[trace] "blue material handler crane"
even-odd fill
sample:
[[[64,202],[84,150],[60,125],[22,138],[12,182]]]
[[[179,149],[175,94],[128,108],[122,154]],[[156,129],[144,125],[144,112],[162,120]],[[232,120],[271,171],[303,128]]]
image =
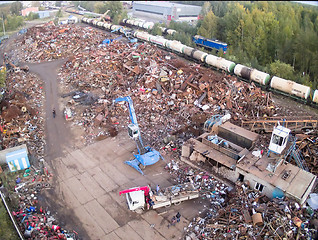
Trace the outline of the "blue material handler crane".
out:
[[[144,168],[149,165],[155,164],[157,162],[161,159],[164,160],[161,154],[157,151],[149,147],[150,146],[145,147],[143,144],[135,112],[132,100],[130,96],[125,96],[127,97],[120,97],[115,99],[115,103],[124,101],[128,103],[131,122],[132,123],[128,125],[128,133],[130,137],[131,138],[136,141],[138,152],[138,154],[134,155],[135,159],[128,161],[124,162],[138,171],[143,175],[145,175],[139,166],[140,164]]]

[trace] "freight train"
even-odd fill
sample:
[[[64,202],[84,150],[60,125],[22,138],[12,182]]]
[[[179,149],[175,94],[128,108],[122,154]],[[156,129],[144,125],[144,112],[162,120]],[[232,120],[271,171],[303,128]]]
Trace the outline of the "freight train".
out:
[[[150,30],[154,27],[154,23],[152,22],[148,22],[144,20],[138,19],[123,19],[121,23],[122,25],[127,26],[132,26],[136,27],[140,29]],[[163,27],[159,27],[163,34],[166,35],[172,35],[176,33],[176,30]]]
[[[176,53],[217,70],[225,71],[236,76],[240,79],[248,82],[252,82],[268,91],[276,92],[290,97],[317,108],[318,106],[318,90],[313,91],[310,87],[288,80],[275,76],[272,77],[267,73],[239,64],[237,64],[224,58],[215,56],[194,48],[187,46],[176,40],[168,40],[161,36],[155,36],[143,31],[135,30],[129,28],[98,21],[90,18],[83,17],[81,22],[109,31],[113,31],[117,29],[119,33],[124,34],[125,31],[131,33],[136,38],[141,41],[152,43],[163,49]]]

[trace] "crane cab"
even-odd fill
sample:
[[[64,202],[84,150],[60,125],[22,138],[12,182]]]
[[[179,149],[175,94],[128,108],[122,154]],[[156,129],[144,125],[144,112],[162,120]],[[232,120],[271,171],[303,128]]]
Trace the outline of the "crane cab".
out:
[[[128,133],[130,137],[130,138],[135,139],[137,139],[139,136],[140,135],[139,128],[137,125],[133,124],[129,124],[128,127]]]
[[[136,191],[134,192],[130,192],[126,193],[126,198],[128,205],[129,209],[133,211],[137,209],[141,209],[145,207],[145,200],[144,191]]]
[[[291,130],[280,125],[276,127],[274,127],[269,147],[269,150],[277,154],[281,154],[282,152],[285,148],[287,144],[289,135],[291,131]]]

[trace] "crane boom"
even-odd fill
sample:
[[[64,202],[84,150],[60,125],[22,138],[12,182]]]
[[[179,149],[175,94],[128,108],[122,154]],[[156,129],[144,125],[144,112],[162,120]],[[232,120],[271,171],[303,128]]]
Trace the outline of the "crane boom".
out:
[[[119,195],[131,192],[140,191],[144,191],[145,196],[146,196],[148,195],[150,190],[148,186],[144,186],[144,187],[131,188],[131,189],[124,190],[119,192]]]
[[[130,117],[132,124],[136,126],[138,130],[138,138],[135,138],[135,142],[136,140],[138,150],[141,155],[146,153],[147,151],[144,146],[142,140],[139,127],[138,124],[135,111],[132,100],[130,96],[125,96],[127,97],[120,97],[115,100],[115,102],[119,102],[124,101],[128,102],[129,108]]]

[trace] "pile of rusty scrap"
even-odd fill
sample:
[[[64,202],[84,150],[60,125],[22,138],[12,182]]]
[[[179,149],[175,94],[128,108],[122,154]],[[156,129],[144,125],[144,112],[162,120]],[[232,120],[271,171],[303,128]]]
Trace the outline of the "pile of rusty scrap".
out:
[[[227,200],[222,203],[215,201],[211,201],[211,208],[213,211],[209,211],[205,216],[196,218],[189,224],[186,235],[186,239],[251,239],[313,239],[317,234],[317,213],[308,206],[301,208],[297,202],[286,198],[282,199],[275,198],[271,200],[257,192],[250,189],[244,184],[240,183],[231,191],[227,195]],[[219,208],[215,215],[215,207]]]
[[[27,144],[30,154],[39,158],[43,158],[44,154],[44,147],[45,143],[44,136],[44,120],[42,111],[44,95],[43,87],[42,83],[38,77],[31,73],[21,71],[16,72],[9,72],[7,75],[6,85],[7,87],[2,99],[0,107],[1,113],[0,119],[1,129],[1,150],[23,144]]]
[[[10,201],[10,205],[14,205],[12,213],[19,228],[25,239],[76,239],[78,233],[74,232],[70,232],[70,233],[59,226],[58,222],[47,208],[42,206],[39,202],[38,197],[42,190],[45,189],[51,188],[52,178],[53,176],[45,165],[44,161],[40,161],[40,165],[39,169],[34,168],[33,166],[18,175],[13,180],[7,179],[6,175],[2,175],[3,180],[6,182],[6,189],[4,190]],[[10,191],[10,189],[14,189],[14,191]]]
[[[230,185],[228,186],[218,180],[207,172],[190,167],[184,163],[173,160],[166,165],[165,169],[169,171],[175,181],[179,183],[191,182],[200,193],[200,196],[206,206],[206,210],[190,222],[186,230],[184,238],[188,240],[209,239],[312,239],[318,235],[318,212],[310,207],[305,205],[302,207],[295,201],[282,196],[276,196],[281,198],[276,198],[270,199],[258,192],[252,190],[245,184],[241,182],[237,182],[234,186]]]
[[[17,58],[21,61],[35,62],[44,60],[46,61],[61,57],[69,57],[69,59],[61,69],[59,74],[63,90],[62,94],[77,91],[95,96],[89,107],[96,106],[91,110],[90,117],[83,115],[87,107],[73,107],[75,117],[73,123],[84,126],[86,134],[85,138],[89,142],[101,136],[109,136],[117,122],[126,129],[128,113],[112,107],[112,102],[116,97],[128,95],[132,97],[136,110],[138,120],[146,141],[162,146],[162,137],[179,134],[184,129],[190,129],[193,135],[197,135],[206,119],[213,114],[228,110],[232,115],[232,121],[261,116],[272,116],[275,112],[271,95],[262,91],[254,85],[238,81],[235,77],[214,71],[196,64],[188,64],[184,61],[177,58],[175,54],[165,52],[150,44],[128,43],[113,41],[111,45],[102,45],[103,40],[111,35],[89,27],[78,26],[66,27],[49,24],[31,28],[16,44],[21,47],[15,51]],[[79,102],[71,101],[75,106]]]
[[[15,52],[17,58],[23,62],[28,62],[51,61],[60,58],[68,57],[75,53],[92,48],[96,49],[102,42],[105,38],[109,38],[110,34],[97,32],[98,31],[90,27],[86,27],[74,26],[65,28],[65,26],[56,26],[53,24],[49,23],[47,24],[39,25],[28,29],[28,32],[15,41],[18,49]]]
[[[93,118],[100,116],[98,122],[113,124],[118,123],[124,128],[129,121],[128,108],[122,105],[114,108],[112,102],[116,97],[128,95],[132,97],[141,131],[148,142],[162,147],[162,139],[167,136],[180,134],[187,129],[191,131],[193,136],[199,134],[206,119],[213,114],[227,110],[232,111],[233,121],[250,116],[263,115],[272,115],[276,109],[271,107],[273,103],[270,94],[262,92],[259,88],[236,80],[234,77],[205,68],[195,64],[187,64],[173,54],[165,52],[152,45],[146,44],[135,45],[116,42],[110,47],[106,46],[102,48],[89,51],[78,52],[71,57],[60,70],[61,83],[66,84],[67,92],[78,91],[95,94],[99,98],[95,105],[103,106],[103,111],[92,113]],[[77,123],[91,121],[91,119],[84,118],[81,122],[78,118]],[[84,129],[89,133],[93,130]],[[81,112],[76,115],[81,118]]]
[[[316,175],[318,174],[318,140],[317,133],[315,134],[298,134],[296,135],[297,139],[298,139],[296,143],[298,148],[298,150],[305,162],[308,168],[309,172],[310,172]],[[294,162],[291,162],[296,165],[298,165]],[[314,131],[311,133],[315,133]]]

